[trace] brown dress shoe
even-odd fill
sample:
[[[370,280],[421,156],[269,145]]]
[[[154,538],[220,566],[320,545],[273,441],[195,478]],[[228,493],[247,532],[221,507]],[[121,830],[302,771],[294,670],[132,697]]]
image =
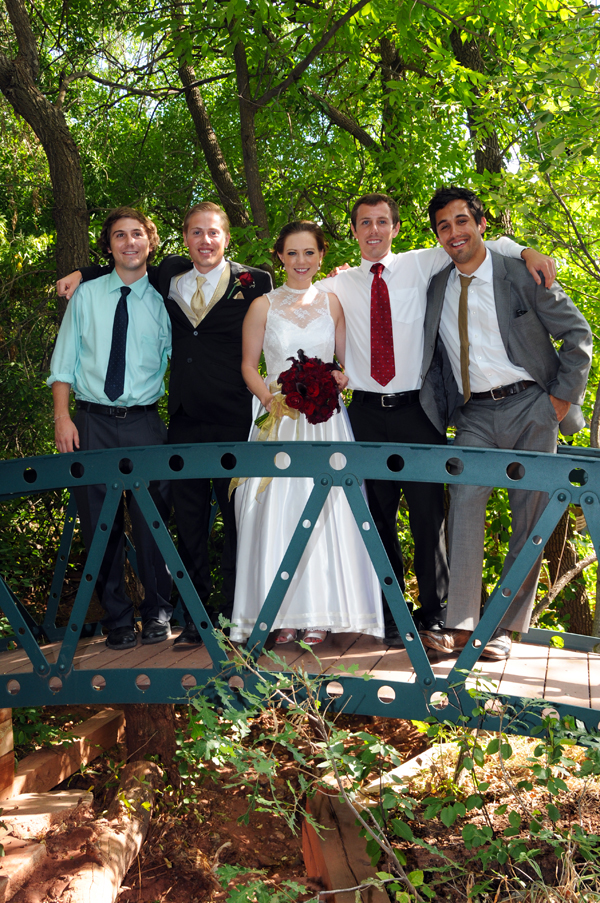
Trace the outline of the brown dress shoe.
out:
[[[419,633],[424,646],[443,654],[450,654],[457,653],[463,650],[469,641],[473,631],[447,628],[441,631],[430,631],[426,630]]]

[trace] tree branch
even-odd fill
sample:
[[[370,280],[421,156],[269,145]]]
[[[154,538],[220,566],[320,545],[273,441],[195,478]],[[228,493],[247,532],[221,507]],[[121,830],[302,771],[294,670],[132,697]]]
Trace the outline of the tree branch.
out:
[[[310,88],[303,88],[304,96],[308,95],[316,105],[321,107],[323,111],[333,123],[349,133],[365,147],[380,149],[376,141],[352,119]]]
[[[5,5],[19,46],[18,57],[28,68],[31,79],[36,81],[39,71],[39,56],[35,37],[27,14],[21,0],[5,0]]]
[[[553,585],[549,592],[535,605],[532,616],[532,622],[536,623],[540,616],[562,590],[587,567],[597,561],[597,555],[594,553],[589,556],[577,562],[575,566],[561,576]]]
[[[332,39],[340,28],[371,0],[360,0],[349,9],[323,36],[307,55],[307,56],[296,65],[288,76],[278,85],[264,93],[260,98],[254,100],[256,107],[263,107],[286,90],[293,84],[297,82],[312,62]]]

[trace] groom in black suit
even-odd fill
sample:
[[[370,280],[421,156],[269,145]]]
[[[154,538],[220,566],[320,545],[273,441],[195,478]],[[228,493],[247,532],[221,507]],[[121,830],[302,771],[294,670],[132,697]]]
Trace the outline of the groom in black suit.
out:
[[[163,297],[172,325],[172,351],[168,406],[169,416],[168,443],[173,444],[208,442],[246,442],[251,426],[252,396],[245,385],[241,373],[243,319],[252,301],[272,289],[271,276],[262,270],[243,266],[224,257],[230,240],[230,225],[226,213],[214,203],[204,201],[188,210],[183,226],[183,237],[192,261],[175,255],[165,258],[158,267],[147,267],[150,281]],[[211,480],[173,480],[172,487],[179,553],[197,592],[205,607],[212,590],[208,548],[208,531],[210,518]],[[231,617],[235,585],[236,532],[234,505],[227,498],[229,479],[214,479],[213,484],[222,515],[224,527],[224,547],[221,559],[225,603],[220,612],[227,618]],[[186,609],[186,625],[174,644],[193,645],[202,643],[200,636]],[[58,282],[57,293],[70,297],[78,282],[76,273]],[[110,267],[92,266],[81,270],[83,281],[110,272]]]

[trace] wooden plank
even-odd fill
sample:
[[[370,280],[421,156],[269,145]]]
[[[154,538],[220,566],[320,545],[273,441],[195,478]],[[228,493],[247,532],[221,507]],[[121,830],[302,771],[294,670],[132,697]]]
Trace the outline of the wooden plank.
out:
[[[314,647],[314,653],[302,650],[300,656],[294,662],[294,667],[302,669],[313,675],[329,672],[355,644],[361,635],[356,633],[339,633],[337,634],[329,634],[324,642]]]
[[[542,698],[543,694],[547,669],[548,647],[519,643],[513,643],[510,657],[506,663],[498,691],[499,694],[530,698]]]
[[[587,654],[568,650],[550,647],[549,651],[548,666],[544,691],[544,698],[578,706],[590,706],[589,670]]]
[[[404,649],[400,649],[389,647],[384,647],[385,651],[378,663],[371,669],[370,673],[373,678],[384,681],[408,683],[415,681],[415,673],[407,651]]]
[[[349,673],[358,676],[369,674],[376,668],[386,652],[386,647],[379,638],[360,634],[358,638],[344,654],[334,667],[335,671],[340,674]],[[358,665],[358,669],[353,673],[347,669]]]
[[[0,799],[6,799],[21,793],[44,792],[50,790],[80,768],[97,757],[101,751],[115,745],[123,728],[124,720],[123,712],[119,710],[106,710],[96,714],[82,724],[69,731],[66,736],[72,739],[61,746],[39,751],[28,756],[19,763],[11,789],[0,791]]]

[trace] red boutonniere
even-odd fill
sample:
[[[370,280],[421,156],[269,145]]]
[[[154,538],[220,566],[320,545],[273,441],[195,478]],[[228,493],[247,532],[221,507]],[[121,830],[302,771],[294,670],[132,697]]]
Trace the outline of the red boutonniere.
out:
[[[245,288],[249,288],[254,287],[254,278],[249,271],[242,271],[237,278],[241,286]]]

